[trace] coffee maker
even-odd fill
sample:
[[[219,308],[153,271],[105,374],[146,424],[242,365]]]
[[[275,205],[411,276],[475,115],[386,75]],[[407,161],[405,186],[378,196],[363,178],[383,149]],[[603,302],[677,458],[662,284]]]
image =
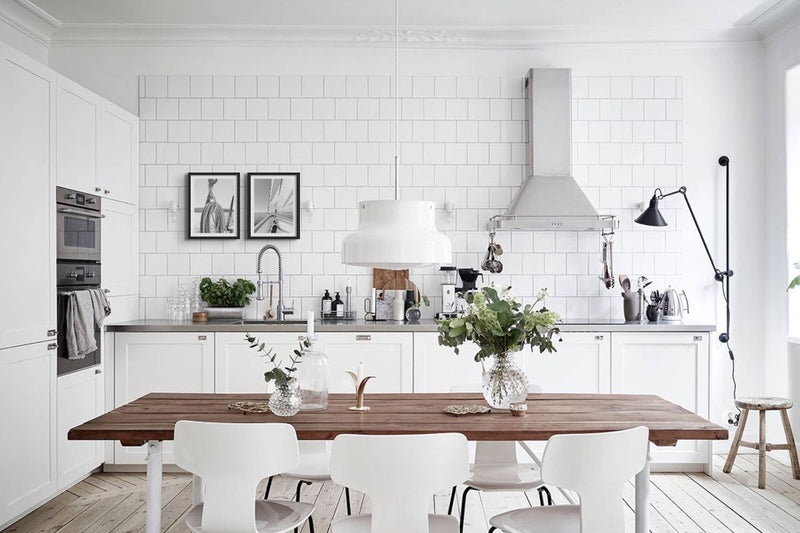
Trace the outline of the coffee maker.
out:
[[[473,268],[459,268],[458,273],[462,283],[461,287],[456,289],[457,292],[462,293],[474,290],[476,290],[477,279],[479,276],[483,279],[483,273]]]
[[[451,318],[456,316],[457,308],[456,285],[456,276],[457,270],[455,266],[442,266],[440,269],[440,282],[442,302],[442,307],[441,312],[437,314],[437,318]]]

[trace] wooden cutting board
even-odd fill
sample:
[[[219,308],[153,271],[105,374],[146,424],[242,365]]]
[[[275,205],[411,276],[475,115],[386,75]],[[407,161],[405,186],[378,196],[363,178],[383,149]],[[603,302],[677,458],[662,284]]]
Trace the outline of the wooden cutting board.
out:
[[[411,285],[408,284],[409,276],[409,270],[392,270],[375,268],[373,271],[373,287],[379,290],[404,290]]]

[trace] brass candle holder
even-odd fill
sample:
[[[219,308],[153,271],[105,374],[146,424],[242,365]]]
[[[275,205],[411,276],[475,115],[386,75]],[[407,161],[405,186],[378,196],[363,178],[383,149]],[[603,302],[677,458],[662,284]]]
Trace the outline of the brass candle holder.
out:
[[[362,412],[369,411],[370,407],[364,405],[364,392],[367,382],[376,376],[369,376],[365,377],[359,381],[359,376],[355,373],[347,370],[345,374],[349,375],[353,382],[356,394],[355,402],[355,406],[349,407],[349,410]]]

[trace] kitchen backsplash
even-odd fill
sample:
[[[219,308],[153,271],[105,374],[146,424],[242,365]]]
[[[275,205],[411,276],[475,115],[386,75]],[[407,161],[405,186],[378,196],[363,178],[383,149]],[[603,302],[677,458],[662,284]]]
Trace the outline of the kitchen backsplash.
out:
[[[299,317],[308,309],[318,310],[323,290],[343,291],[348,277],[353,282],[355,306],[359,311],[372,283],[369,269],[345,266],[339,261],[342,238],[357,227],[357,201],[393,198],[394,116],[393,82],[391,76],[175,76],[140,76],[141,158],[141,318],[165,318],[166,301],[179,281],[208,275],[255,279],[256,252],[270,241],[283,251],[287,301],[294,299]],[[439,228],[451,238],[457,266],[478,268],[488,244],[487,222],[490,216],[504,212],[525,176],[525,104],[520,77],[400,77],[401,119],[399,130],[401,159],[401,198],[435,201]],[[614,274],[646,275],[660,285],[680,285],[684,221],[677,202],[667,202],[662,211],[671,225],[656,230],[631,223],[640,210],[637,204],[649,200],[655,186],[670,188],[682,183],[682,79],[678,77],[573,77],[573,175],[601,214],[616,214],[621,222],[614,241]],[[289,171],[301,173],[301,206],[312,199],[314,211],[301,210],[301,239],[292,241],[186,239],[186,174],[191,171],[234,171],[242,173],[241,194],[243,209],[247,171]],[[497,239],[504,247],[502,275],[484,274],[484,281],[512,285],[516,294],[527,299],[546,286],[552,295],[547,305],[573,318],[607,319],[623,317],[619,287],[607,291],[601,284],[601,239],[597,232],[498,232]],[[431,299],[432,307],[423,311],[424,317],[439,309],[437,267],[414,269],[410,276]],[[274,257],[265,257],[264,270],[269,278],[276,272]],[[456,208],[449,214],[443,207],[449,201]],[[180,205],[176,214],[169,209],[173,201]],[[246,311],[255,317],[255,304]],[[244,213],[239,213],[244,234]]]

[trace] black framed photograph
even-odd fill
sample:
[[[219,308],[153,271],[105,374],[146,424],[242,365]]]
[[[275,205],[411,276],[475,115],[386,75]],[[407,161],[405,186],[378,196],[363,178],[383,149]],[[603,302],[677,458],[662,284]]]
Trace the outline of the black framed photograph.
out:
[[[188,238],[225,238],[236,239],[240,237],[239,220],[240,202],[239,185],[240,173],[210,172],[206,173],[188,173]]]
[[[300,202],[299,197],[300,173],[248,173],[248,238],[283,239],[300,239]]]

